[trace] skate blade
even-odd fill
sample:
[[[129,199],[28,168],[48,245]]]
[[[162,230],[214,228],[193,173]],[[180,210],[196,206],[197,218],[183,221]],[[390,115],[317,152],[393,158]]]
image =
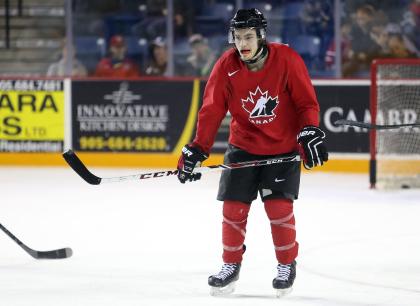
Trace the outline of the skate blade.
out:
[[[276,296],[277,298],[281,298],[291,293],[292,289],[292,287],[284,289],[276,289]]]
[[[213,296],[217,297],[218,296],[225,296],[230,294],[234,292],[236,282],[231,282],[231,283],[227,285],[224,287],[211,287],[210,290],[210,295]]]

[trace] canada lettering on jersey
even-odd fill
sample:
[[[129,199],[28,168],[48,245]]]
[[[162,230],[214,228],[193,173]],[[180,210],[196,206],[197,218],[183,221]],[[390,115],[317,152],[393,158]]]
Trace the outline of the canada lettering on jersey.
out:
[[[272,97],[269,95],[268,91],[263,92],[258,85],[254,92],[250,91],[248,97],[245,99],[241,99],[243,108],[249,115],[249,121],[257,125],[262,124],[266,124],[271,122],[277,117],[274,111],[277,107],[279,103],[278,96]]]

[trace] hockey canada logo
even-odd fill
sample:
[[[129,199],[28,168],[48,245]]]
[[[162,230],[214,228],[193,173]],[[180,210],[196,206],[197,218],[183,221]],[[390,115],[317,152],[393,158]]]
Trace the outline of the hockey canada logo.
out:
[[[249,96],[245,99],[241,99],[242,101],[242,106],[249,114],[249,119],[252,123],[257,124],[265,124],[271,122],[275,119],[276,115],[274,112],[275,109],[278,105],[278,96],[274,97],[270,97],[268,94],[268,91],[263,92],[258,86],[254,92],[249,92]]]

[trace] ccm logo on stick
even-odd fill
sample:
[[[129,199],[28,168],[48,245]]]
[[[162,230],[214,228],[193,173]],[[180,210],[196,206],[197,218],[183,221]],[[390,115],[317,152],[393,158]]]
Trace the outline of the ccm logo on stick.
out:
[[[169,170],[168,171],[160,172],[149,173],[141,174],[139,178],[140,179],[146,179],[160,177],[174,175],[175,175],[179,172],[177,170],[173,171]]]

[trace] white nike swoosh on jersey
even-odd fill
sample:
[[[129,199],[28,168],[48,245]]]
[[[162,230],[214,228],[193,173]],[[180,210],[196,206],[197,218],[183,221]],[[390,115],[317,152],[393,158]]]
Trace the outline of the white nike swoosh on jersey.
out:
[[[277,179],[276,177],[275,182],[281,182],[286,180],[284,179]]]
[[[232,76],[239,71],[239,69],[237,70],[232,72],[228,72],[228,76],[231,77]]]

